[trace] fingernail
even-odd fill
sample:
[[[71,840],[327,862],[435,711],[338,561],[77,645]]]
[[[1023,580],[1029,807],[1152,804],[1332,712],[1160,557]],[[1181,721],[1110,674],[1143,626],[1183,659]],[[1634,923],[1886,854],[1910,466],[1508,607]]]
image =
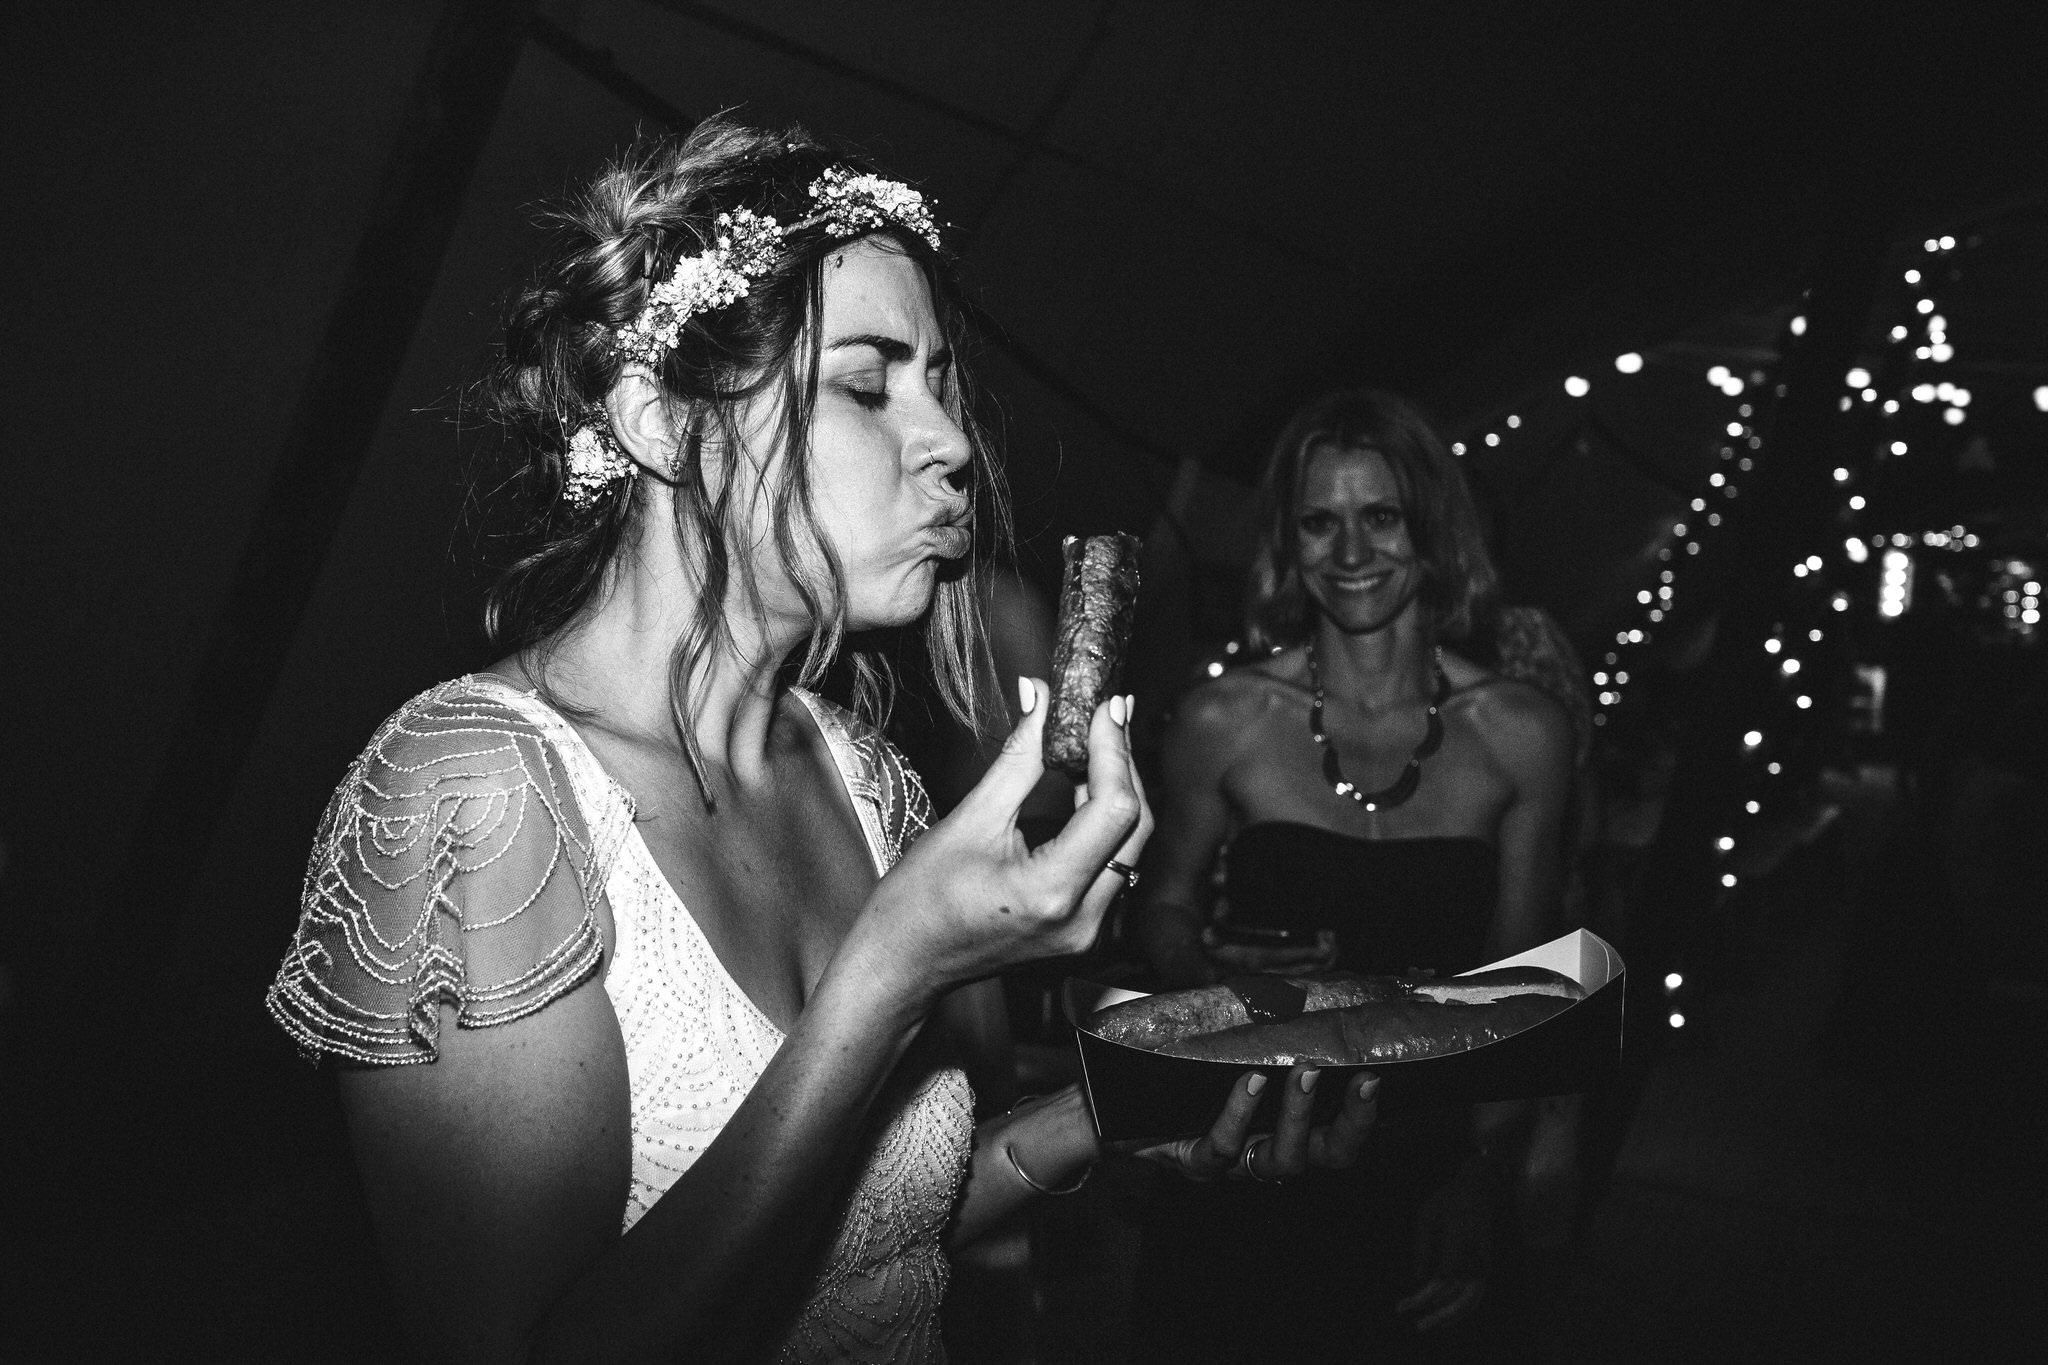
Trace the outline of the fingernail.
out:
[[[1126,725],[1135,715],[1135,694],[1125,694],[1126,720]]]
[[[1268,1079],[1264,1073],[1254,1073],[1246,1079],[1245,1086],[1248,1095],[1256,1096],[1260,1094],[1266,1086]]]
[[[1362,1077],[1357,1087],[1357,1094],[1362,1099],[1369,1099],[1375,1097],[1379,1082],[1378,1078],[1372,1074]]]
[[[1109,711],[1110,717],[1115,724],[1122,728],[1127,723],[1128,713],[1124,696],[1111,697],[1109,704]]]
[[[1020,675],[1017,681],[1022,711],[1022,715],[1028,715],[1034,710],[1036,702],[1035,689],[1028,678]]]
[[[1315,1087],[1320,1075],[1320,1071],[1314,1068],[1310,1068],[1303,1071],[1300,1078],[1300,1088],[1305,1093],[1311,1092]]]

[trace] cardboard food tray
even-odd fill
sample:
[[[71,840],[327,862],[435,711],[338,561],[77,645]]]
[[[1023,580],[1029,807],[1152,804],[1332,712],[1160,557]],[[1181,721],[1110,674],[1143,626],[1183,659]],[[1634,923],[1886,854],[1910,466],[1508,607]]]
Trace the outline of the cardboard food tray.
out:
[[[1433,1105],[1456,1105],[1584,1091],[1614,1076],[1621,1053],[1625,974],[1621,956],[1599,936],[1580,929],[1540,946],[1474,970],[1523,965],[1546,967],[1572,977],[1586,989],[1587,996],[1537,1024],[1489,1045],[1436,1057],[1363,1066],[1328,1066],[1316,1098],[1317,1122],[1332,1116],[1341,1100],[1343,1078],[1370,1068],[1380,1076],[1379,1105],[1382,1113]],[[1085,1090],[1099,1136],[1106,1141],[1181,1138],[1207,1131],[1235,1081],[1247,1068],[1242,1064],[1165,1056],[1088,1033],[1082,1022],[1097,1009],[1147,994],[1069,977],[1064,984],[1064,1009],[1075,1030]],[[1269,1087],[1253,1126],[1270,1127],[1277,1117],[1279,1087]],[[1287,1067],[1258,1067],[1272,1076],[1284,1075]]]

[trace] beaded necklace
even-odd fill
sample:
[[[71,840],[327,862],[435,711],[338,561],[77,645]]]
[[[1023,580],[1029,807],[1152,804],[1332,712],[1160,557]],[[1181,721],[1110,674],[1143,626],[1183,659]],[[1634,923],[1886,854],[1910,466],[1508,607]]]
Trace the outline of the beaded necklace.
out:
[[[1369,812],[1395,808],[1410,799],[1418,788],[1422,761],[1440,749],[1444,733],[1439,711],[1450,694],[1450,683],[1441,665],[1442,648],[1433,649],[1433,668],[1436,684],[1435,695],[1426,712],[1426,733],[1395,780],[1376,792],[1365,792],[1344,778],[1337,750],[1324,729],[1324,692],[1313,637],[1306,642],[1306,656],[1312,695],[1310,727],[1313,740],[1323,748],[1323,774],[1337,796],[1350,798]]]

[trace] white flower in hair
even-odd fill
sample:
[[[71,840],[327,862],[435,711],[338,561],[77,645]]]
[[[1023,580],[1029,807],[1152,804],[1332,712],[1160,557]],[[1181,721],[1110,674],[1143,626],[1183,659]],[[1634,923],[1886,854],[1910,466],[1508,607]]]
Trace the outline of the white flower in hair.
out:
[[[676,344],[685,323],[695,315],[727,305],[749,293],[749,281],[771,268],[784,231],[773,217],[739,209],[717,216],[714,246],[702,254],[680,258],[667,278],[654,285],[640,314],[617,330],[613,350],[622,359],[655,367]]]
[[[870,174],[856,174],[842,165],[828,169],[810,188],[809,193],[819,206],[818,218],[833,236],[849,236],[893,223],[921,235],[934,250],[940,249],[939,233],[923,195],[905,184]]]
[[[586,425],[573,432],[566,453],[567,478],[564,496],[571,505],[580,509],[590,506],[608,485],[616,480],[630,478],[636,467],[608,432],[595,426]]]

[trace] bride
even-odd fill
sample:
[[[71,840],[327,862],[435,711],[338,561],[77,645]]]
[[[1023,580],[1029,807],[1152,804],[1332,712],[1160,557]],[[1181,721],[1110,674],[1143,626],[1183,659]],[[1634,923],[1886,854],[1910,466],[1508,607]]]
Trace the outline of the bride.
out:
[[[851,633],[920,624],[934,674],[963,721],[1000,716],[976,617],[972,561],[1001,515],[997,477],[968,425],[951,282],[924,199],[798,132],[767,133],[713,120],[683,139],[638,145],[558,214],[557,250],[514,299],[486,404],[524,460],[509,488],[531,502],[535,547],[495,585],[488,620],[505,658],[415,698],[381,727],[338,788],[317,836],[295,939],[268,997],[271,1012],[309,1054],[335,1057],[350,1135],[399,1312],[418,1347],[444,1360],[942,1359],[936,1323],[949,1245],[972,1240],[1037,1193],[1069,1190],[1101,1155],[1082,1099],[1072,1088],[976,1128],[947,1020],[1005,968],[1089,945],[1153,825],[1128,747],[1128,698],[1097,708],[1081,807],[1060,835],[1033,852],[1015,830],[1016,809],[1037,781],[1046,684],[1019,679],[1022,717],[984,781],[937,826],[917,779],[873,727],[888,678],[856,655],[856,716],[809,691]],[[1305,1086],[1293,1085],[1258,1172],[1263,1179],[1354,1160],[1372,1117],[1369,1086],[1328,1128],[1309,1129]],[[1238,1164],[1262,1079],[1248,1074],[1207,1136],[1150,1153],[1200,1179]]]

